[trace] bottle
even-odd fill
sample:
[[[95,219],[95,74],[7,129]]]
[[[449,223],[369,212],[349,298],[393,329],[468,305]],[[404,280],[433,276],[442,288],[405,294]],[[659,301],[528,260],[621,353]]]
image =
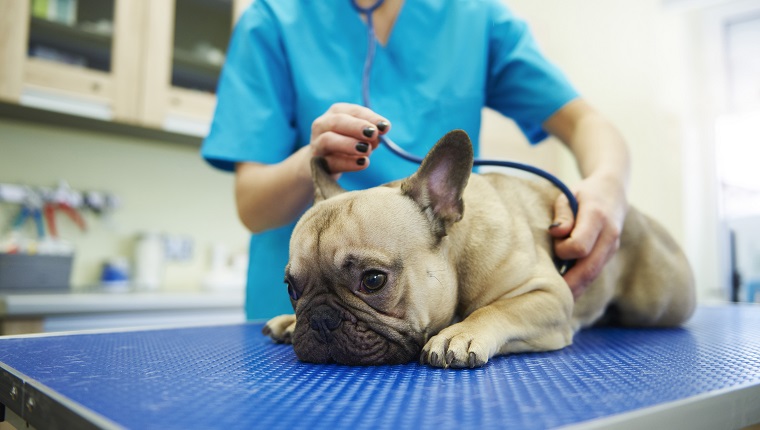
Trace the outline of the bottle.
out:
[[[135,267],[134,280],[135,286],[138,290],[147,291],[153,291],[157,290],[162,286],[164,274],[165,262],[164,240],[160,234],[153,232],[144,232],[138,235],[135,251],[134,259]]]

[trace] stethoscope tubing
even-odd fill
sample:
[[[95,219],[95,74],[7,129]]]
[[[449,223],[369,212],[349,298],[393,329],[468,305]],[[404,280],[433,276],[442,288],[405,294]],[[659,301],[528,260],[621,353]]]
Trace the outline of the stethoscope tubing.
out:
[[[362,100],[365,107],[370,108],[370,75],[374,60],[377,41],[374,29],[373,12],[383,4],[384,0],[377,0],[372,6],[365,8],[358,5],[357,0],[350,0],[354,8],[360,13],[364,14],[367,20],[368,42],[367,54],[364,65],[362,79]],[[547,180],[560,190],[567,198],[574,217],[577,218],[578,210],[578,203],[574,194],[559,178],[544,170],[527,164],[504,160],[492,160],[475,158],[472,166],[491,166],[517,169],[534,174]],[[380,140],[393,154],[405,160],[418,164],[422,163],[423,159],[406,151],[386,136],[380,136]],[[561,261],[559,265],[560,274],[563,274],[572,267],[575,261]]]

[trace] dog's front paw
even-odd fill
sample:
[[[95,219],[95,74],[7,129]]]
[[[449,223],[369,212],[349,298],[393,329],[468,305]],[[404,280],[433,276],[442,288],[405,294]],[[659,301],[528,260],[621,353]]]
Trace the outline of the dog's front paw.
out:
[[[458,323],[445,329],[428,341],[422,351],[420,359],[421,364],[427,364],[435,367],[470,368],[481,367],[487,363],[491,355],[489,345],[476,332],[468,331],[462,324]]]
[[[268,321],[262,330],[263,334],[269,337],[278,343],[285,343],[289,344],[292,343],[292,338],[296,323],[296,319],[295,315],[290,314],[288,315],[281,315],[273,318]]]

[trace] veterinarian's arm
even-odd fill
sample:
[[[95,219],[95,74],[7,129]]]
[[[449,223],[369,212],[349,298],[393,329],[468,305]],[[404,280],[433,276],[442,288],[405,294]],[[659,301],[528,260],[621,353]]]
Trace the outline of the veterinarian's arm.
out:
[[[236,164],[235,190],[238,215],[245,226],[254,233],[286,225],[296,219],[313,200],[314,194],[310,163],[314,156],[325,157],[332,172],[337,176],[344,172],[363,170],[369,166],[369,156],[379,143],[379,136],[390,131],[390,122],[363,106],[341,103],[335,105],[313,122],[310,144],[302,148],[280,163],[268,165],[259,163],[245,162]],[[385,126],[378,127],[381,122]]]
[[[583,179],[573,190],[579,204],[578,218],[574,221],[566,196],[561,195],[555,206],[555,221],[550,231],[555,240],[555,252],[561,259],[576,259],[578,263],[564,276],[577,299],[596,277],[618,248],[620,234],[627,209],[626,195],[630,168],[630,163],[627,145],[614,126],[583,100],[577,99],[561,109],[545,122],[544,128],[565,143],[574,154]]]
[[[269,165],[257,163],[240,163],[236,164],[235,187],[235,193],[238,215],[244,225],[252,232],[256,233],[284,225],[292,221],[306,208],[313,198],[313,187],[310,173],[307,168],[302,167],[305,162],[308,167],[308,161],[300,160],[310,158],[306,146],[281,163]]]

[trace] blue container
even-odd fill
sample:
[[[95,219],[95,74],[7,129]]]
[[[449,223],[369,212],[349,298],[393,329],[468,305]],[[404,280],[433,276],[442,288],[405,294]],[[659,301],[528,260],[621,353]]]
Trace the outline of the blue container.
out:
[[[754,303],[760,303],[760,278],[753,278],[748,281],[746,285],[747,291],[747,302]]]

